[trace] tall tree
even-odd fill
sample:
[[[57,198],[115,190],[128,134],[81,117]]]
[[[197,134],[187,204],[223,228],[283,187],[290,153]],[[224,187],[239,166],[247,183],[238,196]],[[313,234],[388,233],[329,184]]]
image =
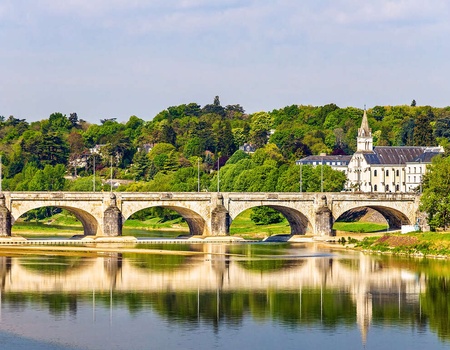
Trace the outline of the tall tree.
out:
[[[418,116],[415,122],[414,132],[413,139],[414,146],[435,146],[436,144],[431,123],[434,119],[433,113],[430,109],[427,113],[423,113]]]
[[[423,194],[421,198],[420,210],[428,214],[428,223],[432,229],[441,228],[446,229],[450,228],[450,157],[434,157],[432,161],[432,165],[424,176],[423,183]]]

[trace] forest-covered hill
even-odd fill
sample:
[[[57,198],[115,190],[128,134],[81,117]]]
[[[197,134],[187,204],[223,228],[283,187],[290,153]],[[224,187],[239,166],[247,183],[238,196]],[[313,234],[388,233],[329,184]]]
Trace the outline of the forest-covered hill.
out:
[[[108,179],[112,165],[114,178],[133,180],[127,185],[122,185],[119,190],[138,191],[216,191],[218,185],[221,191],[299,191],[299,167],[295,165],[295,160],[305,156],[324,152],[330,154],[352,154],[356,146],[356,135],[364,110],[352,107],[341,108],[334,104],[322,106],[292,105],[271,111],[248,114],[240,104],[222,106],[217,95],[213,102],[204,106],[194,103],[169,107],[150,120],[144,120],[132,115],[126,123],[120,123],[113,119],[102,119],[98,124],[86,122],[74,112],[68,116],[55,112],[47,119],[30,123],[23,119],[0,117],[0,152],[3,164],[3,190],[93,190],[94,163],[97,189],[105,188],[104,180]],[[367,110],[370,125],[373,131],[375,145],[447,145],[450,135],[450,107],[440,108],[416,105],[414,100],[410,106],[376,106]],[[341,190],[345,180],[343,174],[326,167],[323,177],[325,191]],[[303,170],[303,191],[316,191],[320,189],[320,170],[305,166]],[[253,145],[256,150],[252,155],[237,150],[245,143]],[[216,177],[220,167],[220,179]]]

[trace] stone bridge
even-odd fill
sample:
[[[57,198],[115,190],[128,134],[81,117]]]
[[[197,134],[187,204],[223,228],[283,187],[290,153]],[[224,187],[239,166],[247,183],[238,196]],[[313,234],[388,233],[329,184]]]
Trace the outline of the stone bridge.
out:
[[[418,212],[420,197],[414,194],[356,193],[232,193],[200,192],[158,192],[144,193],[118,192],[114,193],[100,192],[1,192],[0,197],[0,236],[10,236],[12,226],[20,216],[33,209],[44,207],[56,207],[65,209],[74,214],[82,223],[85,235],[110,236],[121,236],[123,223],[135,213],[146,208],[161,207],[176,211],[187,221],[191,235],[215,236],[228,235],[232,221],[245,210],[260,206],[267,206],[281,212],[289,222],[291,234],[308,234],[321,236],[334,235],[332,228],[334,222],[343,214],[355,208],[368,207],[376,210],[386,218],[391,228],[399,228],[403,224],[414,224],[420,221],[421,225],[426,225],[425,214]]]

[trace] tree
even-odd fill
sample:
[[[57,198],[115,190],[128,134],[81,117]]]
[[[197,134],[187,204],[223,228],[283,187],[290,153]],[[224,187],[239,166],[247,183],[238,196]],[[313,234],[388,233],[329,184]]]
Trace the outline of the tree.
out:
[[[61,113],[53,113],[49,116],[48,123],[48,129],[49,131],[60,132],[66,132],[72,128],[72,124],[66,116]]]
[[[135,180],[147,180],[148,178],[151,163],[147,153],[143,150],[140,151],[135,153],[131,170],[134,176]]]
[[[242,159],[249,159],[250,157],[248,154],[241,150],[238,150],[227,160],[226,165],[235,164],[238,162]]]
[[[219,115],[220,117],[224,117],[225,115],[225,108],[221,106],[219,96],[215,96],[213,104],[208,104],[204,106],[202,110],[202,114],[207,114],[211,113]]]
[[[217,152],[219,152],[225,156],[230,156],[236,151],[236,147],[234,141],[234,137],[231,128],[231,123],[227,120],[225,121],[220,121],[218,126],[217,135],[217,142],[216,140],[217,148]]]
[[[276,210],[266,206],[262,206],[260,207],[256,207],[252,209],[252,214],[251,212],[250,219],[257,225],[265,225],[277,223],[282,222],[284,218],[280,212],[276,211]]]
[[[438,119],[435,124],[435,136],[440,138],[442,137],[446,138],[450,140],[450,118],[448,117],[446,118]]]
[[[438,156],[433,158],[432,163],[424,177],[423,182],[423,194],[421,197],[420,210],[428,214],[428,222],[432,230],[439,228],[448,229],[450,226],[450,157],[440,157]]]
[[[400,145],[405,146],[412,146],[413,144],[413,140],[415,125],[414,119],[410,118],[402,124],[402,126],[399,137],[400,137]]]
[[[250,142],[258,148],[263,146],[267,143],[268,139],[269,133],[273,126],[273,117],[269,114],[265,112],[256,112],[251,117],[251,121],[250,128],[251,126],[250,137]]]
[[[430,108],[427,113],[423,113],[418,116],[415,123],[413,139],[414,146],[435,146],[436,141],[435,140],[431,123],[434,119],[433,113]]]
[[[79,126],[79,122],[78,118],[77,113],[70,113],[70,115],[68,119],[70,123],[72,126],[73,127],[77,127]]]

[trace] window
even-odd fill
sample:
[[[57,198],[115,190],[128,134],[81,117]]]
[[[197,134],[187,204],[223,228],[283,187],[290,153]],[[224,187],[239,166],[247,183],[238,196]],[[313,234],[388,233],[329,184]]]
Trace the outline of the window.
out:
[[[397,168],[396,172],[396,176],[399,176],[399,170]]]
[[[399,191],[399,185],[397,183],[396,187],[396,191]]]
[[[377,189],[377,185],[374,185],[374,190],[376,193]]]
[[[388,192],[389,192],[389,185],[386,185],[385,187],[385,191]]]
[[[374,176],[377,176],[377,170],[374,170]],[[376,186],[376,185],[375,184],[375,186]]]
[[[389,176],[389,170],[386,170],[386,176]]]

